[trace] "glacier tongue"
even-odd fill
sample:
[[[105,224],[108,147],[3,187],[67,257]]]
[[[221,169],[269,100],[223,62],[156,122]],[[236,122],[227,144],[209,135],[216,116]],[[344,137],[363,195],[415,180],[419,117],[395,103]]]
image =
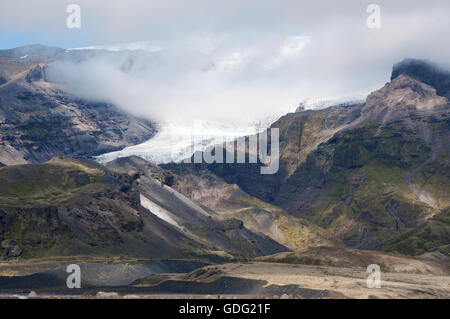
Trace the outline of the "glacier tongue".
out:
[[[184,159],[190,157],[194,152],[203,150],[209,146],[232,140],[238,137],[254,134],[260,132],[271,125],[272,118],[264,121],[260,121],[251,123],[228,123],[226,124],[214,122],[197,121],[192,123],[172,123],[160,124],[159,132],[155,136],[143,143],[125,148],[123,150],[102,154],[96,157],[96,160],[102,163],[111,161],[117,158],[135,155],[157,164],[173,162],[179,162]]]

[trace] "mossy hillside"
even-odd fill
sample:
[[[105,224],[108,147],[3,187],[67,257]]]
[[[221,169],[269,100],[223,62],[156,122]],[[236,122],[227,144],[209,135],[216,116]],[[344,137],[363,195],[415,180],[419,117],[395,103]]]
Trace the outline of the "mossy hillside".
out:
[[[337,234],[348,246],[362,248],[373,248],[380,243],[406,231],[413,229],[417,226],[420,220],[432,214],[433,210],[429,206],[418,203],[412,203],[399,194],[381,188],[375,189],[365,186],[355,193],[349,205],[341,202],[334,205],[332,209],[333,214],[329,221],[320,215],[316,220],[319,225],[325,222],[329,225],[321,225],[327,228],[333,233]]]
[[[244,209],[240,209],[227,214],[228,218],[241,220],[245,227],[256,232],[261,232],[272,239],[289,248],[296,251],[300,251],[309,247],[320,246],[333,246],[338,244],[321,227],[314,225],[303,219],[297,218],[287,213],[280,209],[266,209],[255,207],[251,207]]]
[[[8,166],[0,168],[0,202],[1,206],[10,206],[14,207],[28,205],[63,205],[73,198],[102,191],[105,187],[100,181],[104,173],[100,171],[90,171],[86,168],[79,168],[80,164],[75,163],[71,166],[67,165],[64,166],[46,163],[44,164],[35,164]]]
[[[119,200],[120,193],[112,194],[115,199],[104,197],[91,197],[86,201],[78,201],[72,205],[66,207],[44,206],[35,206],[0,208],[0,240],[15,240],[22,250],[21,258],[25,258],[80,254],[93,254],[100,255],[104,253],[114,254],[118,253],[123,254],[124,252],[121,246],[128,236],[138,235],[143,229],[142,220],[133,209],[122,205],[125,198]]]
[[[431,252],[438,252],[446,256],[450,256],[450,209],[447,209],[430,219],[425,223],[417,228],[405,233],[379,248],[389,252],[393,252],[415,256]]]
[[[277,250],[285,251],[287,249],[274,241],[270,243],[265,240],[260,240],[265,237],[258,231],[251,232],[254,228],[247,227],[240,218],[230,215],[226,218],[211,225],[204,225],[184,224],[184,227],[197,237],[207,247],[215,249],[217,245],[223,246],[224,251],[227,255],[232,256],[240,260],[247,260],[254,257],[266,254],[265,250],[270,251],[274,251],[270,246],[277,247]]]
[[[370,248],[394,236],[417,226],[417,219],[434,213],[432,209],[424,204],[411,201],[406,194],[411,190],[405,180],[406,173],[423,163],[430,156],[430,148],[412,132],[406,130],[400,131],[387,126],[380,132],[376,123],[368,122],[357,128],[339,133],[328,142],[320,145],[288,180],[281,193],[277,203],[296,215],[303,217],[335,234],[350,246],[364,248]]]
[[[406,129],[400,130],[391,126],[384,127],[379,133],[379,124],[369,121],[354,129],[342,132],[335,135],[328,144],[334,149],[333,168],[338,169],[342,168],[347,169],[362,167],[374,162],[387,167],[396,167],[408,169],[418,165],[423,162],[428,158],[431,149],[426,145],[424,141],[417,137],[415,133]]]
[[[230,198],[230,200],[236,202],[237,204],[252,207],[256,207],[266,209],[276,209],[276,206],[272,205],[252,196],[250,196],[241,190],[239,189],[238,191],[234,192]]]
[[[274,126],[278,126],[280,130],[280,141],[281,159],[282,163],[286,165],[288,174],[292,172],[305,160],[308,153],[311,149],[319,141],[322,136],[322,131],[325,121],[325,112],[321,111],[307,111],[300,113],[294,114],[284,120],[283,119],[273,125]]]
[[[124,193],[122,189],[129,189],[132,181],[132,177],[108,173],[99,164],[68,159],[58,159],[50,163],[7,166],[0,168],[0,240],[13,240],[17,242],[22,251],[21,258],[27,258],[59,255],[82,254],[123,253],[123,249],[119,245],[142,230],[142,219],[137,212],[138,207],[135,192]]]
[[[20,259],[26,258],[53,256],[61,253],[65,246],[71,244],[71,241],[75,239],[69,228],[61,222],[57,215],[57,210],[54,208],[48,208],[45,212],[29,211],[14,211],[15,217],[10,224],[7,220],[11,218],[4,214],[4,212],[0,212],[0,238],[3,239],[15,240],[21,248],[22,252]]]
[[[305,222],[297,218],[288,217],[287,215],[281,215],[277,220],[278,227],[286,239],[287,239],[285,245],[286,245],[293,250],[299,251],[305,249],[309,247],[322,246],[332,246],[336,244],[334,241],[329,238],[323,230],[318,227]]]
[[[223,219],[224,224],[234,223],[238,220],[242,221],[245,227],[255,232],[262,233],[283,245],[294,250],[302,250],[312,246],[321,246],[325,245],[332,246],[337,244],[322,228],[303,219],[294,217],[276,206],[265,202],[255,197],[249,195],[237,187],[224,183],[233,190],[227,201],[234,204],[227,209],[218,211]]]
[[[416,176],[413,177],[413,181],[418,184],[416,185],[421,189],[427,191],[431,193],[438,199],[440,207],[443,208],[450,206],[450,198],[449,194],[450,186],[450,153],[440,153],[436,160],[423,166],[419,171]]]

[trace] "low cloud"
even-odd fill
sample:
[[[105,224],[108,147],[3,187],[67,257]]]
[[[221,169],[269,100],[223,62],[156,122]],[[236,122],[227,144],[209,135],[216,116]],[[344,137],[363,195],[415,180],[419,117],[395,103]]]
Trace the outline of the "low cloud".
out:
[[[446,38],[450,28],[450,1],[378,1],[381,11],[381,29],[368,29],[366,25],[368,2],[360,1],[217,1],[94,1],[78,1],[82,9],[82,27],[79,32],[87,34],[91,45],[103,44],[105,49],[113,50],[116,54],[97,54],[78,62],[68,59],[53,63],[50,69],[53,80],[63,83],[75,93],[83,97],[109,101],[133,113],[161,121],[176,119],[252,120],[293,110],[299,102],[305,99],[325,99],[361,97],[382,86],[389,78],[392,65],[405,57],[424,58],[449,67],[450,45]],[[21,4],[21,0],[4,0],[0,6],[0,29],[33,34],[40,31],[66,43],[73,32],[62,27],[65,20],[64,2],[47,0],[34,4]],[[121,47],[129,51],[118,52]]]

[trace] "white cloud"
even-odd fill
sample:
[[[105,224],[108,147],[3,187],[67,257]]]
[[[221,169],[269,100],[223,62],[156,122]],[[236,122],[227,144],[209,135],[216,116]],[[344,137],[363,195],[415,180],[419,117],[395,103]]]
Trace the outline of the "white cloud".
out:
[[[78,95],[110,101],[132,112],[160,120],[176,117],[183,119],[212,118],[235,120],[294,110],[299,101],[307,99],[325,99],[342,96],[360,96],[380,87],[389,79],[392,65],[405,57],[426,58],[449,66],[450,44],[446,37],[450,30],[450,2],[445,0],[421,1],[417,0],[377,1],[381,8],[382,29],[370,30],[366,25],[368,3],[348,0],[337,1],[263,0],[258,1],[248,0],[215,1],[209,0],[179,1],[100,0],[96,1],[78,0],[82,10],[82,31],[93,45],[103,44],[102,48],[110,50],[128,49],[133,51],[113,57],[98,56],[79,64],[62,62],[52,71],[54,77],[64,82]],[[76,34],[65,27],[65,1],[47,0],[33,2],[22,0],[2,0],[0,4],[0,33],[10,30],[23,34],[41,34],[65,41]]]
[[[280,52],[281,56],[289,57],[294,56],[298,54],[303,50],[310,40],[310,37],[304,36],[289,36],[285,41],[282,47]]]

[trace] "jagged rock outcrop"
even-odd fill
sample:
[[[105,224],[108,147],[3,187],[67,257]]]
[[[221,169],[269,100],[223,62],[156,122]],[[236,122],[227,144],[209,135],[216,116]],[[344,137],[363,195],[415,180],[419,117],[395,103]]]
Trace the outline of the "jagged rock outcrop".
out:
[[[45,65],[37,65],[28,72],[26,76],[26,80],[28,83],[40,81],[44,81],[44,82],[48,80],[47,77],[46,72],[47,66]]]
[[[373,120],[383,125],[394,124],[410,124],[418,119],[433,115],[441,119],[448,116],[449,110],[447,98],[437,95],[436,89],[426,84],[402,74],[386,84],[383,88],[372,93],[367,97],[365,105],[362,110],[363,118]]]

